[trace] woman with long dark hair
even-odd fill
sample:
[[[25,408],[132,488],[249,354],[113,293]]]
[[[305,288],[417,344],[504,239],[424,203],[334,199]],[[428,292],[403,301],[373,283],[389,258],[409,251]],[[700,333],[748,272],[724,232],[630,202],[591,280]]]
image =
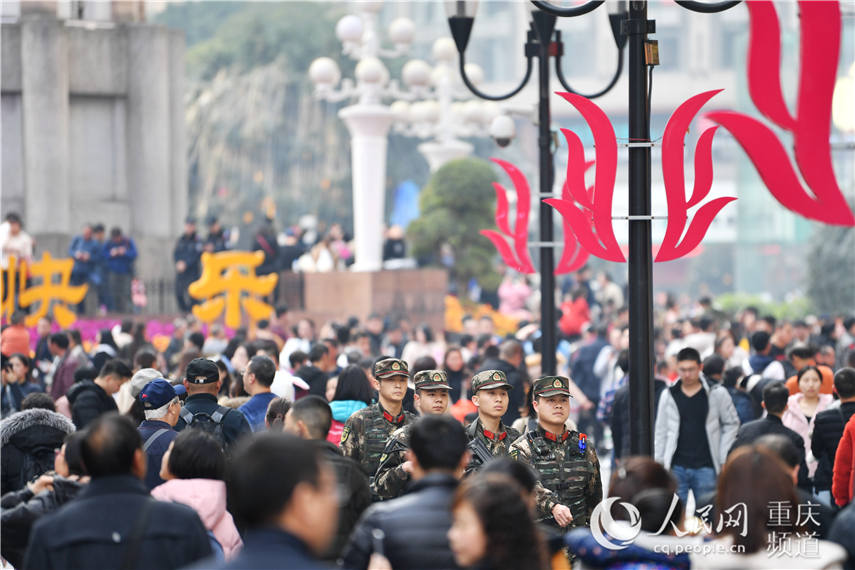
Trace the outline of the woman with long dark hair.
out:
[[[462,397],[467,397],[464,389],[468,379],[468,375],[460,346],[449,346],[446,351],[444,357],[442,367],[447,376],[449,385],[451,386],[450,399],[452,404],[456,402]]]
[[[6,376],[7,383],[3,386],[1,399],[2,403],[2,414],[4,418],[21,409],[22,402],[29,394],[42,391],[41,386],[33,380],[32,373],[31,361],[25,354],[15,353],[9,359],[8,363],[4,362],[4,367],[7,371]]]
[[[525,501],[519,483],[504,475],[488,473],[468,478],[458,489],[452,502],[453,523],[448,532],[448,539],[456,561],[460,567],[495,570],[541,570],[548,568],[542,536],[536,526],[529,507]]]
[[[330,403],[333,418],[331,426],[326,439],[334,444],[339,445],[344,424],[353,413],[369,405],[374,401],[375,395],[368,378],[363,369],[358,365],[349,365],[339,374],[335,392]]]

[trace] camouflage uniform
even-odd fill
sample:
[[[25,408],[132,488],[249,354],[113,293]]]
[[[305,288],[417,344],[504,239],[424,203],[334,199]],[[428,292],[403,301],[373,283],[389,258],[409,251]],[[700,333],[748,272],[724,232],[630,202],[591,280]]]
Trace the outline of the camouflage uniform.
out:
[[[478,418],[467,427],[467,435],[470,441],[469,447],[472,452],[472,458],[466,469],[467,475],[479,469],[484,463],[475,450],[476,440],[480,442],[493,457],[508,455],[510,446],[521,435],[518,431],[501,423],[498,432],[494,433],[484,429],[479,417]],[[512,389],[512,385],[508,383],[505,373],[499,370],[487,370],[478,373],[473,377],[471,386],[473,393],[483,390],[498,388]]]
[[[403,465],[406,461],[406,451],[409,447],[411,424],[407,424],[393,432],[387,441],[372,483],[372,492],[382,499],[391,499],[402,495],[410,478],[410,474],[403,470]],[[425,370],[415,374],[414,383],[416,391],[441,389],[450,390],[450,386],[447,382],[447,374],[441,370]]]
[[[511,445],[510,456],[529,465],[539,473],[541,478],[536,487],[536,503],[543,522],[558,527],[550,513],[557,503],[569,507],[573,517],[571,527],[588,526],[593,509],[602,499],[602,484],[598,459],[593,446],[588,446],[586,436],[576,431],[567,431],[559,435],[547,432],[539,423],[537,429],[521,436]],[[553,376],[537,380],[533,386],[535,397],[547,397],[558,394],[569,395],[567,378]]]
[[[372,480],[387,440],[394,430],[414,421],[416,415],[403,411],[396,417],[385,410],[379,402],[360,410],[351,415],[346,422],[342,432],[341,447],[343,455],[350,457],[359,463],[363,471]],[[375,366],[375,376],[379,381],[398,375],[409,376],[406,362],[391,358],[378,362]]]

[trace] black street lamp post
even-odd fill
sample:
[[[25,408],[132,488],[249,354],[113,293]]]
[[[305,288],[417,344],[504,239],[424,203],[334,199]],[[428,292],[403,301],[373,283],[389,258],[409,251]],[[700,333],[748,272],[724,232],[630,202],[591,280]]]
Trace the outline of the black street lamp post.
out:
[[[541,307],[541,340],[542,370],[544,374],[556,374],[556,307],[555,298],[553,209],[543,199],[553,197],[554,166],[551,148],[550,71],[550,57],[555,58],[556,75],[565,90],[576,93],[566,82],[560,65],[563,52],[563,44],[560,31],[555,30],[556,16],[540,10],[533,10],[525,48],[525,56],[527,60],[526,73],[521,83],[509,93],[496,96],[483,93],[470,82],[465,71],[465,51],[474,20],[474,2],[456,1],[451,3],[449,25],[459,53],[460,73],[465,84],[476,96],[493,101],[508,99],[521,91],[529,81],[533,67],[533,60],[537,58],[538,82],[538,136],[539,158],[539,242],[532,244],[539,248]],[[624,14],[609,14],[613,33],[619,55],[618,68],[608,86],[600,92],[584,96],[595,98],[607,93],[616,83],[623,68],[622,48],[626,42],[620,32],[620,22]],[[602,4],[604,0],[599,0],[585,6],[579,13],[587,13]]]
[[[655,32],[655,22],[647,19],[647,0],[630,0],[628,12],[623,1],[617,2],[618,12],[608,15],[619,56],[618,68],[610,83],[600,92],[584,96],[592,100],[613,89],[622,70],[624,45],[629,41],[629,91],[628,95],[629,119],[629,237],[628,270],[629,344],[630,433],[631,453],[651,456],[653,451],[653,348],[651,200],[651,159],[650,120],[647,66],[655,64],[647,58],[648,34]],[[459,53],[461,75],[465,84],[477,96],[492,100],[507,99],[520,92],[530,79],[533,56],[538,58],[539,88],[538,126],[540,199],[552,196],[554,167],[550,150],[549,57],[555,57],[557,77],[565,90],[576,93],[566,82],[560,64],[563,48],[559,31],[555,30],[556,17],[577,17],[588,13],[599,7],[605,0],[592,0],[582,6],[562,8],[551,5],[548,1],[531,0],[535,7],[525,51],[527,69],[522,83],[511,92],[500,96],[489,96],[476,89],[467,79],[464,68],[464,55],[474,21],[476,2],[458,1],[446,2],[449,9],[449,25]],[[540,201],[540,264],[541,286],[542,368],[544,374],[554,374],[556,363],[556,310],[554,296],[553,220],[551,207]],[[691,0],[676,0],[677,4],[689,10],[704,13],[722,12],[738,4],[739,0],[708,3]]]

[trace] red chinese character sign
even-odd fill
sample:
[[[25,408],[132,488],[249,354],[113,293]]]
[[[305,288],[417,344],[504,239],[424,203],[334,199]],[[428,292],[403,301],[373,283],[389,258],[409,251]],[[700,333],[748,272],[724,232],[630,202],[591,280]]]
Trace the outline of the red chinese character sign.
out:
[[[238,328],[241,323],[241,307],[245,310],[253,322],[270,317],[273,307],[255,297],[270,295],[278,282],[278,275],[274,274],[259,276],[255,275],[255,268],[264,261],[264,252],[225,251],[217,253],[202,253],[202,274],[198,280],[190,284],[188,291],[191,296],[204,302],[193,307],[193,314],[202,321],[209,323],[214,322],[225,312],[224,323],[231,328]]]
[[[831,224],[853,226],[855,220],[838,185],[832,168],[830,140],[831,108],[840,44],[840,10],[838,2],[800,1],[801,51],[797,117],[791,116],[783,99],[780,81],[780,28],[774,4],[767,0],[748,2],[751,30],[748,60],[748,81],[751,98],[759,110],[778,127],[792,134],[797,174],[781,141],[767,125],[742,113],[723,111],[708,112],[705,117],[729,130],[745,151],[772,195],[787,208],[807,218]],[[591,101],[576,94],[558,93],[579,111],[592,132],[597,160],[586,163],[582,142],[576,133],[562,128],[568,147],[567,175],[560,198],[545,199],[564,219],[565,251],[556,273],[571,271],[582,265],[589,254],[611,261],[624,262],[625,257],[615,237],[612,222],[612,205],[617,163],[617,142],[612,125],[605,113]],[[684,141],[690,124],[702,107],[721,90],[714,90],[695,95],[680,105],[669,119],[662,137],[662,169],[668,210],[666,231],[662,243],[654,247],[656,262],[675,260],[696,251],[716,215],[736,197],[719,197],[702,204],[713,183],[712,144],[717,127],[706,128],[698,138],[694,154],[694,180],[692,192],[687,199],[684,176]],[[512,234],[507,223],[508,204],[502,187],[497,185],[497,227],[514,242],[513,252],[500,232],[482,231],[496,246],[506,263],[518,271],[533,273],[527,251],[527,212],[529,193],[525,179],[513,165],[496,160],[510,174],[518,193],[517,221]],[[594,185],[586,188],[584,174],[593,165],[595,169]]]

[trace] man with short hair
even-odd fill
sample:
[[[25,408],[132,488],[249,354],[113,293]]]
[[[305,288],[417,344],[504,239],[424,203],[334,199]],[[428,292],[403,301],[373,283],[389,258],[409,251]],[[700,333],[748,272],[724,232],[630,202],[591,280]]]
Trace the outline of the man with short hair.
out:
[[[345,490],[347,499],[340,501],[338,523],[338,529],[329,549],[325,551],[324,559],[335,560],[340,554],[361,513],[371,504],[371,495],[369,489],[368,480],[357,463],[349,457],[344,457],[338,447],[325,439],[333,419],[329,404],[321,397],[311,395],[294,402],[285,417],[284,430],[314,443],[323,450],[323,456],[335,470],[338,487]]]
[[[218,367],[213,361],[198,357],[189,363],[186,370],[186,376],[183,382],[188,395],[175,427],[179,432],[189,425],[212,433],[223,445],[226,450],[245,434],[253,432],[245,416],[238,410],[218,405],[217,397],[221,386]]]
[[[820,412],[816,415],[811,440],[811,452],[818,461],[818,465],[814,475],[813,483],[817,497],[828,505],[832,505],[831,490],[833,465],[839,442],[843,434],[844,426],[855,413],[855,368],[841,368],[834,376],[834,387],[839,399],[840,405]]]
[[[37,570],[52,568],[180,568],[210,555],[211,549],[207,532],[195,510],[181,504],[158,501],[151,497],[142,482],[146,472],[146,456],[142,449],[142,439],[129,418],[115,414],[106,414],[96,419],[87,430],[81,445],[81,456],[92,481],[79,492],[75,499],[53,514],[40,518],[34,527],[22,568]]]
[[[480,469],[482,465],[494,457],[507,455],[511,444],[518,439],[521,434],[501,421],[507,410],[509,399],[509,391],[513,388],[502,371],[496,370],[488,370],[477,373],[472,379],[471,386],[473,403],[477,409],[478,417],[467,427],[467,435],[470,441],[469,448],[472,453],[472,457],[466,473]]]
[[[802,460],[804,460],[804,439],[799,434],[782,424],[781,418],[787,406],[790,393],[782,382],[773,382],[764,388],[762,405],[766,412],[766,416],[746,423],[739,427],[736,437],[730,451],[732,451],[738,447],[751,444],[761,437],[771,433],[780,434],[788,437],[801,452]]]
[[[74,237],[69,247],[69,254],[74,260],[70,281],[71,285],[89,284],[89,288],[85,299],[77,307],[79,313],[93,313],[93,306],[95,302],[98,287],[101,285],[101,276],[99,270],[101,252],[102,248],[100,243],[94,238],[91,224],[85,224],[80,235]]]
[[[809,345],[796,345],[789,349],[787,356],[789,362],[796,373],[790,376],[786,381],[786,385],[789,390],[790,396],[799,393],[797,373],[806,366],[816,366],[820,372],[821,376],[821,385],[819,391],[822,394],[832,394],[834,389],[833,384],[834,371],[826,365],[817,365],[816,357],[817,349]]]
[[[58,332],[50,335],[48,342],[48,347],[51,354],[54,358],[52,380],[50,387],[50,394],[53,399],[56,400],[65,395],[70,387],[74,384],[74,373],[80,364],[77,359],[69,357],[69,349],[70,341],[66,332]]]
[[[173,254],[176,272],[175,283],[175,294],[179,310],[184,313],[188,313],[196,302],[189,294],[188,289],[189,285],[201,276],[201,255],[203,248],[203,244],[196,231],[196,222],[194,218],[189,217],[185,219],[184,231],[176,243]]]
[[[68,401],[71,408],[72,420],[79,431],[101,415],[110,412],[117,412],[118,408],[113,395],[117,393],[125,382],[129,380],[133,374],[130,368],[123,360],[113,359],[106,362],[97,376],[94,380],[83,380],[73,385],[68,391]]]
[[[177,437],[178,433],[173,429],[178,420],[181,408],[179,396],[185,393],[185,389],[182,385],[174,386],[164,378],[158,378],[145,385],[138,395],[139,400],[142,404],[145,416],[145,420],[138,425],[138,430],[143,440],[143,449],[147,457],[147,470],[144,480],[146,487],[150,490],[165,482],[160,476],[162,460],[172,441]]]
[[[782,363],[774,358],[771,354],[772,345],[770,344],[771,336],[767,331],[759,330],[751,335],[751,347],[754,352],[749,358],[748,363],[751,369],[749,373],[760,374],[764,379],[775,380],[785,380],[787,377]]]
[[[520,436],[511,446],[509,454],[513,459],[526,463],[540,473],[541,479],[536,488],[536,503],[541,519],[545,524],[558,528],[570,526],[588,526],[592,510],[602,499],[602,485],[598,458],[593,445],[588,445],[586,435],[566,429],[565,424],[569,415],[570,405],[569,379],[561,376],[546,376],[535,381],[532,386],[533,394],[532,403],[537,415],[537,428]]]
[[[276,372],[276,366],[271,358],[263,355],[255,355],[244,370],[243,378],[244,390],[252,397],[237,409],[244,414],[253,431],[263,431],[265,427],[265,417],[268,405],[277,396],[270,391]]]
[[[372,491],[383,500],[392,499],[403,494],[412,474],[412,463],[406,460],[406,452],[409,448],[410,433],[413,424],[407,424],[393,432],[386,443],[372,485]],[[414,397],[414,406],[421,416],[447,414],[450,402],[449,395],[451,389],[444,370],[424,370],[416,373],[414,377],[415,392]]]
[[[348,418],[342,430],[341,448],[344,455],[353,459],[359,463],[364,473],[372,480],[376,472],[387,441],[393,431],[413,421],[416,417],[403,409],[403,399],[406,394],[409,375],[406,360],[387,358],[375,362],[373,374],[379,385],[378,398],[377,403],[357,411]]]
[[[267,432],[247,439],[238,448],[230,465],[228,479],[228,494],[230,501],[230,510],[243,533],[244,547],[236,557],[228,562],[218,564],[207,561],[196,566],[200,569],[265,570],[272,568],[287,570],[318,570],[325,568],[317,558],[327,550],[336,530],[338,505],[335,475],[319,446],[286,433]]]
[[[451,525],[450,505],[458,482],[470,458],[466,450],[467,438],[462,425],[449,415],[429,415],[418,419],[412,428],[407,459],[412,462],[412,484],[407,494],[397,499],[374,504],[365,511],[345,548],[342,558],[344,567],[359,570],[366,569],[377,544],[381,542],[384,548],[382,553],[388,560],[392,568],[407,568],[412,570],[457,568],[447,540],[447,533]],[[382,541],[377,535],[378,530],[382,532]]]
[[[110,302],[109,311],[125,314],[131,313],[131,282],[134,271],[134,262],[138,254],[134,239],[124,236],[120,227],[113,227],[110,231],[110,240],[104,244],[102,256],[105,260],[107,285],[110,292]]]
[[[511,339],[503,341],[499,346],[499,353],[498,358],[486,358],[478,372],[486,370],[499,370],[505,373],[508,383],[512,385],[514,389],[509,394],[508,410],[502,420],[510,426],[520,415],[520,409],[524,404],[524,400],[526,389],[529,379],[523,367],[524,355],[523,347],[519,341]]]
[[[717,476],[725,462],[739,427],[739,419],[729,393],[720,385],[710,386],[701,376],[702,367],[699,353],[694,348],[684,348],[677,353],[677,369],[680,379],[671,387],[663,392],[660,398],[655,425],[655,459],[671,470],[678,482],[677,493],[685,504],[690,490],[699,498],[714,490]]]
[[[325,394],[328,377],[327,371],[331,369],[330,362],[330,349],[323,343],[318,343],[309,350],[309,362],[295,371],[295,375],[305,381],[309,386],[309,393],[323,397]],[[334,368],[334,361],[332,364]]]

